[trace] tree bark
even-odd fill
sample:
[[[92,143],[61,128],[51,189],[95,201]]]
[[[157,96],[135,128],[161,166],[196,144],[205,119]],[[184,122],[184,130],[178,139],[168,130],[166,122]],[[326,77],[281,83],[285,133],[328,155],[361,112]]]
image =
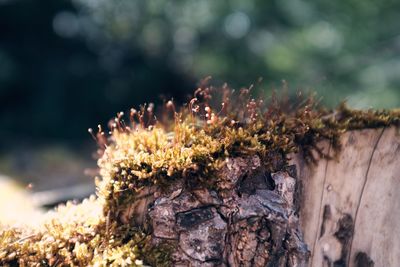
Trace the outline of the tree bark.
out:
[[[257,156],[246,158],[228,158],[223,168],[216,174],[219,178],[218,191],[199,186],[192,186],[182,181],[171,184],[167,190],[162,191],[155,187],[143,191],[137,200],[119,214],[121,222],[135,221],[152,233],[153,243],[168,243],[173,247],[172,266],[363,266],[400,266],[400,193],[400,139],[395,128],[353,131],[345,133],[341,139],[342,149],[335,158],[329,142],[322,142],[318,145],[334,159],[318,158],[315,165],[306,164],[301,154],[291,155],[291,165],[276,173],[268,173]]]
[[[124,223],[135,218],[137,224],[146,225],[150,228],[154,243],[166,242],[172,245],[174,249],[172,260],[174,266],[306,266],[309,253],[301,235],[295,199],[296,178],[286,170],[271,174],[265,171],[258,156],[246,158],[229,158],[224,167],[216,174],[221,180],[217,191],[203,187],[189,186],[183,182],[178,182],[170,186],[166,193],[154,187],[143,193],[140,199],[135,202],[119,216]]]

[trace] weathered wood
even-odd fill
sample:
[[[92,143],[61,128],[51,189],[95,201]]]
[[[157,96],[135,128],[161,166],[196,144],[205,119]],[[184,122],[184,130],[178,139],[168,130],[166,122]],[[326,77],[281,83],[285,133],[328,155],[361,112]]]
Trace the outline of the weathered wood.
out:
[[[307,244],[311,251],[310,266],[400,266],[400,201],[400,148],[400,137],[396,128],[355,131],[345,133],[341,139],[343,147],[336,160],[319,159],[316,166],[305,165],[301,155],[293,155],[293,162],[297,165],[302,187],[301,209],[300,213],[301,227]],[[327,142],[320,145],[332,155]]]
[[[296,167],[300,182],[301,193],[300,196],[301,198],[299,202],[300,208],[300,224],[303,231],[304,239],[310,251],[312,251],[316,237],[318,233],[320,206],[323,193],[324,181],[325,173],[327,164],[327,159],[323,158],[317,158],[316,154],[314,156],[318,160],[318,164],[309,169],[309,167],[301,155],[291,155],[292,162]],[[319,145],[322,152],[329,153],[330,147],[330,143],[324,142]],[[312,190],[312,193],[309,191]]]

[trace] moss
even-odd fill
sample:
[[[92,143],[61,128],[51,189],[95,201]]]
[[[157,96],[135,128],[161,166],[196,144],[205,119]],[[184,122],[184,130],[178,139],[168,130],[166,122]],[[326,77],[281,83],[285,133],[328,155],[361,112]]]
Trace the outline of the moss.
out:
[[[226,87],[221,89],[220,100],[215,99],[218,94],[212,95],[212,88],[206,86],[197,90],[192,100],[178,111],[170,100],[161,115],[162,120],[157,121],[154,116],[153,105],[144,106],[138,111],[131,109],[128,124],[123,120],[123,113],[119,113],[109,126],[111,134],[108,138],[100,126],[95,138],[100,146],[98,163],[100,170],[100,177],[96,178],[97,195],[76,205],[69,203],[46,215],[41,228],[16,229],[5,226],[0,235],[0,261],[1,265],[40,266],[69,265],[74,266],[139,266],[146,263],[155,266],[169,266],[172,248],[167,244],[152,246],[149,233],[132,224],[124,225],[117,218],[118,212],[134,200],[138,192],[149,186],[156,185],[162,190],[175,180],[184,179],[188,186],[203,186],[212,187],[218,190],[218,177],[213,173],[224,164],[226,157],[257,155],[269,171],[276,171],[286,167],[289,153],[301,151],[309,162],[314,162],[313,151],[322,154],[316,145],[321,140],[329,140],[338,151],[340,147],[339,139],[341,134],[347,130],[381,127],[400,124],[400,111],[351,110],[343,104],[335,110],[327,110],[320,107],[312,98],[281,102],[274,97],[267,103],[260,99],[256,100],[252,99],[247,89],[235,93]],[[212,105],[212,102],[222,104]]]
[[[3,266],[66,266],[142,266],[144,260],[157,263],[157,259],[168,260],[167,256],[159,253],[160,248],[151,246],[149,240],[149,236],[136,227],[118,226],[114,223],[109,226],[103,213],[103,208],[94,196],[76,205],[69,202],[64,206],[58,207],[57,211],[48,213],[43,220],[43,229],[22,229],[8,228],[0,233],[0,261]]]

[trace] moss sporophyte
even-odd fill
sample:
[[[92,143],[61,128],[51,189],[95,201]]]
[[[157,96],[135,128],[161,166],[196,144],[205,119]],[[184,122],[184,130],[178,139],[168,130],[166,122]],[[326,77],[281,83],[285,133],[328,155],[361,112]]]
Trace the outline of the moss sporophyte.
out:
[[[43,216],[41,226],[18,228],[2,225],[0,236],[0,262],[2,266],[56,266],[60,265],[81,266],[139,266],[143,265],[168,266],[170,253],[173,249],[165,244],[152,244],[149,229],[131,222],[123,222],[117,218],[118,213],[146,188],[156,186],[161,191],[176,180],[183,180],[189,185],[210,187],[218,191],[219,179],[214,173],[225,164],[227,158],[257,155],[266,169],[272,172],[280,170],[288,164],[288,154],[300,152],[311,165],[314,160],[314,152],[322,154],[316,144],[322,140],[329,140],[336,150],[340,149],[340,137],[343,132],[356,129],[383,127],[400,124],[400,111],[351,110],[343,104],[334,110],[328,110],[320,106],[312,97],[283,102],[274,97],[269,100],[251,98],[249,89],[235,91],[226,87],[217,89],[205,85],[195,91],[193,98],[184,106],[177,108],[171,100],[166,103],[163,112],[156,118],[153,105],[144,105],[138,110],[132,109],[127,119],[121,111],[109,125],[110,131],[107,135],[100,126],[97,133],[89,130],[98,143],[100,176],[96,178],[97,194],[79,204],[67,203]]]

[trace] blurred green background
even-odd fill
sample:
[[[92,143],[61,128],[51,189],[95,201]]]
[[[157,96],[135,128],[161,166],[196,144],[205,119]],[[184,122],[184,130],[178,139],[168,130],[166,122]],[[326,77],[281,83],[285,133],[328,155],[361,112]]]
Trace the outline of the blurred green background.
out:
[[[0,156],[0,172],[21,176],[27,181],[34,180],[34,168],[40,168],[36,177],[49,177],[48,164],[55,170],[54,177],[59,177],[65,158],[85,163],[94,147],[85,145],[91,141],[86,129],[105,122],[117,112],[145,102],[161,102],[163,98],[173,98],[180,102],[185,101],[201,78],[211,75],[215,84],[227,82],[234,87],[248,86],[262,77],[264,81],[256,89],[267,91],[281,88],[281,80],[286,80],[292,90],[317,91],[327,105],[332,106],[345,99],[355,108],[392,108],[400,106],[400,0],[305,1],[301,0],[241,1],[190,0],[186,1],[130,0],[0,0]],[[66,156],[57,163],[39,160],[53,154]],[[69,176],[77,177],[82,172],[79,168]]]

